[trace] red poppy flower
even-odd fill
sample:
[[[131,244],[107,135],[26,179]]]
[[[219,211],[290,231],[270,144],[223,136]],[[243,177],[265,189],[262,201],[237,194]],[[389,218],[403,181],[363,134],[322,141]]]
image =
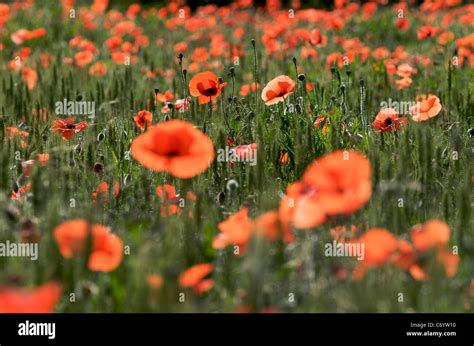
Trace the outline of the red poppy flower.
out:
[[[402,124],[407,122],[407,118],[399,118],[398,114],[395,109],[389,108],[384,108],[377,114],[376,118],[372,124],[374,129],[379,132],[393,132],[400,129],[401,125]]]
[[[78,133],[84,130],[88,126],[87,122],[81,122],[75,123],[75,118],[68,118],[66,119],[58,119],[53,122],[52,129],[51,127],[52,132],[59,132],[64,140],[68,140],[75,136]]]
[[[92,247],[88,262],[88,266],[91,271],[100,271],[107,272],[116,269],[121,262],[123,255],[123,242],[119,237],[111,233],[109,229],[102,225],[92,225],[82,218],[65,222],[54,229],[54,237],[58,245],[60,253],[63,257],[68,259],[83,253],[87,243],[87,237],[92,236]]]
[[[438,97],[434,95],[428,94],[430,95],[421,95],[417,96],[417,103],[409,109],[410,114],[415,122],[425,121],[436,116],[441,112],[442,106]]]
[[[267,83],[262,92],[262,99],[266,105],[271,105],[276,104],[283,101],[296,90],[296,85],[294,81],[289,77],[285,75],[280,75]]]
[[[167,172],[179,178],[191,178],[203,172],[209,167],[215,156],[212,141],[203,133],[194,127],[192,123],[180,120],[171,120],[151,127],[148,131],[134,139],[131,146],[131,151],[133,156],[139,163],[152,170],[159,172]]]
[[[439,28],[435,28],[430,25],[426,25],[417,30],[417,34],[418,40],[423,40],[429,37],[430,37],[434,36],[440,32],[440,30]]]
[[[137,113],[133,118],[136,124],[142,131],[145,130],[145,126],[150,127],[152,124],[153,117],[152,113],[146,110],[142,110]]]
[[[212,264],[208,263],[203,263],[192,266],[179,275],[179,286],[186,288],[193,288],[194,291],[199,294],[209,290],[213,287],[213,281],[210,279],[205,279],[205,277],[211,273],[213,269]]]
[[[280,217],[292,223],[298,228],[310,228],[319,226],[326,221],[328,216],[345,215],[354,212],[362,207],[369,199],[371,195],[371,170],[370,163],[366,157],[356,151],[348,150],[338,150],[315,161],[309,165],[300,181],[293,184],[288,187],[286,196],[280,201]]]
[[[219,96],[223,87],[227,85],[227,83],[220,83],[218,77],[213,73],[209,71],[199,73],[192,78],[189,83],[190,94],[193,96],[198,97],[199,104],[206,104],[215,99]]]
[[[254,223],[248,215],[248,208],[244,207],[239,211],[232,215],[224,221],[218,224],[218,228],[220,232],[214,239],[213,244],[214,249],[221,249],[227,246],[232,244],[237,245],[244,247],[250,239],[252,234]]]
[[[61,297],[62,289],[61,284],[54,282],[50,282],[44,284],[41,286],[31,290],[27,289],[12,287],[0,287],[0,313],[50,313],[54,311],[55,306]]]

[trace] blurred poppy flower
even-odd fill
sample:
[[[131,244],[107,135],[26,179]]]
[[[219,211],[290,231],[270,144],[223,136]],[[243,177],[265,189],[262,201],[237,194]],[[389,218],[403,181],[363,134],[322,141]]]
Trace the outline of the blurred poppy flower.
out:
[[[65,222],[55,228],[54,233],[54,237],[62,256],[67,259],[71,258],[82,253],[86,246],[87,239],[90,235],[92,239],[92,246],[88,261],[88,266],[91,271],[107,272],[116,269],[121,262],[123,255],[123,242],[119,237],[111,233],[109,229],[103,225],[89,224],[85,219],[77,219]]]
[[[379,132],[393,132],[399,130],[402,124],[407,122],[407,118],[400,118],[396,110],[392,108],[384,108],[377,114],[376,118],[372,124],[374,129]]]
[[[202,264],[197,264],[189,268],[185,271],[181,273],[178,280],[181,287],[186,288],[192,288],[195,292],[199,294],[207,291],[213,287],[213,281],[210,279],[204,279],[212,272],[213,268],[212,264],[208,263],[200,263]]]
[[[308,41],[311,45],[319,47],[322,47],[326,46],[327,42],[327,37],[321,34],[321,33],[320,29],[316,28],[311,31],[309,36]]]
[[[190,178],[202,173],[209,167],[215,156],[212,141],[203,133],[194,127],[192,123],[180,120],[171,120],[151,127],[148,131],[134,139],[131,146],[131,151],[133,156],[139,163],[152,170],[159,172],[167,172],[179,178]]]
[[[286,195],[280,202],[280,212],[282,219],[288,219],[296,228],[310,228],[319,226],[326,221],[328,216],[347,215],[361,208],[369,199],[372,193],[371,182],[371,168],[370,163],[366,157],[356,151],[350,150],[337,150],[316,160],[308,166],[301,180],[289,186]]]
[[[207,71],[196,74],[190,81],[189,84],[190,94],[193,96],[198,97],[199,104],[206,104],[215,99],[219,96],[223,87],[227,85],[227,83],[220,83],[218,78],[213,72]]]
[[[158,274],[151,274],[147,276],[147,283],[150,288],[154,289],[158,289],[162,287],[164,281],[162,276]]]
[[[290,228],[288,224],[286,224],[280,220],[279,213],[276,211],[269,211],[259,216],[255,221],[255,231],[257,235],[262,235],[269,239],[269,240],[274,241],[280,238],[286,243],[290,243],[294,241],[295,237]]]
[[[107,74],[107,68],[105,64],[100,62],[96,62],[96,63],[91,66],[90,65],[89,71],[88,71],[90,75],[95,76],[99,76],[101,77]]]
[[[62,288],[60,284],[55,282],[49,282],[33,289],[27,289],[21,288],[0,286],[0,313],[50,313],[54,311],[55,306],[58,302],[62,293]]]
[[[413,227],[411,231],[411,236],[413,244],[416,250],[421,251],[426,251],[429,249],[436,247],[442,247],[446,246],[449,240],[450,236],[450,229],[448,225],[438,220],[430,220],[422,225],[418,225]]]
[[[24,67],[22,70],[22,79],[26,84],[29,90],[33,90],[35,88],[37,80],[37,73],[35,70],[28,67]]]
[[[244,207],[227,219],[218,224],[218,228],[220,232],[214,239],[213,244],[213,248],[217,249],[221,249],[229,245],[240,245],[242,253],[245,249],[245,246],[251,238],[254,223],[248,215],[248,208]]]
[[[440,32],[440,29],[439,28],[435,28],[430,25],[426,25],[417,30],[417,34],[418,40],[423,40],[436,35]]]
[[[153,119],[153,115],[150,111],[144,110],[142,110],[137,113],[133,118],[135,122],[136,125],[143,131],[145,130],[145,126],[150,127],[152,124]]]
[[[415,122],[425,121],[436,116],[441,112],[442,106],[438,97],[434,95],[428,94],[430,95],[421,95],[417,96],[417,103],[411,107],[409,112]]]
[[[289,77],[285,75],[280,75],[267,83],[262,92],[262,99],[266,105],[271,105],[276,104],[283,101],[296,90],[296,85],[294,81]]]
[[[88,126],[87,122],[81,122],[75,123],[75,118],[69,118],[65,119],[58,119],[53,122],[52,126],[51,131],[61,133],[63,140],[68,140],[75,136],[78,133],[84,130]]]
[[[452,277],[456,274],[460,257],[448,250],[448,244],[451,232],[449,226],[445,223],[439,220],[434,219],[428,221],[421,225],[414,226],[411,231],[411,238],[413,245],[406,241],[400,241],[398,252],[393,259],[393,264],[409,272],[412,277],[416,280],[427,280],[429,277],[421,257],[428,251],[433,249],[436,253],[436,261],[443,267],[447,277]]]
[[[242,86],[239,92],[239,95],[244,97],[248,95],[252,92],[254,92],[260,88],[260,84],[258,83],[253,82],[253,83],[242,85]]]

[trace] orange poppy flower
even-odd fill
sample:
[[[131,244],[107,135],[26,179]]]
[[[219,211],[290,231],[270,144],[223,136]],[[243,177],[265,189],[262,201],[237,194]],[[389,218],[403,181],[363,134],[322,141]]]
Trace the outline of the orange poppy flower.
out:
[[[123,242],[119,237],[111,233],[107,227],[100,225],[92,225],[82,218],[65,222],[54,229],[54,237],[58,245],[61,254],[66,260],[82,253],[86,246],[87,238],[90,234],[92,238],[92,247],[88,262],[88,266],[91,271],[100,271],[107,272],[116,269],[121,262],[123,255]]]
[[[52,129],[51,127],[52,132],[57,132],[61,133],[63,140],[68,140],[75,136],[78,133],[84,130],[88,126],[87,122],[79,122],[75,124],[75,118],[68,118],[66,119],[58,119],[53,122]]]
[[[376,118],[372,124],[374,129],[379,132],[393,132],[399,130],[402,124],[407,122],[407,118],[400,118],[396,110],[392,108],[384,108],[377,114]]]
[[[88,266],[91,271],[107,272],[112,271],[120,265],[123,255],[123,243],[121,239],[115,235],[111,233],[107,227],[100,225],[93,225],[92,230],[92,251],[89,258]]]
[[[401,77],[409,77],[413,74],[417,74],[417,70],[410,65],[405,63],[406,64],[400,64],[402,65],[398,66],[397,71],[396,73]]]
[[[276,240],[279,236],[286,243],[290,243],[294,241],[295,237],[290,228],[288,224],[283,223],[280,219],[278,212],[274,211],[270,211],[265,213],[259,217],[255,221],[255,229],[257,233],[263,235],[272,241]]]
[[[153,115],[150,111],[144,110],[142,110],[137,113],[133,118],[137,126],[143,131],[145,130],[145,126],[149,127],[152,125]]]
[[[357,243],[364,244],[364,255],[363,264],[370,267],[383,265],[389,261],[394,253],[398,248],[399,243],[396,237],[392,233],[385,229],[379,228],[368,229],[356,242]]]
[[[177,204],[179,199],[179,195],[177,194],[174,186],[167,184],[163,184],[165,185],[158,186],[155,191],[158,196],[162,199],[163,203],[161,207],[161,216],[165,217],[171,215],[178,214],[181,210]]]
[[[45,166],[46,166],[50,158],[50,154],[46,153],[38,153],[37,156],[40,166],[44,167]]]
[[[412,83],[412,79],[409,77],[403,77],[403,78],[396,80],[395,83],[397,87],[397,89],[401,90],[409,87]]]
[[[447,277],[452,277],[456,274],[459,262],[459,257],[448,250],[447,246],[451,232],[448,225],[441,221],[437,220],[430,220],[423,224],[412,227],[411,236],[413,245],[406,241],[400,241],[398,252],[393,259],[393,263],[397,266],[409,272],[414,279],[423,281],[428,279],[428,275],[420,260],[420,256],[425,252],[431,249],[436,249],[436,258],[439,264],[443,266]]]
[[[94,55],[91,51],[85,50],[83,51],[81,51],[75,54],[74,58],[76,66],[81,67],[81,68],[87,65],[93,61]]]
[[[167,184],[163,184],[165,185],[158,186],[156,189],[156,193],[164,202],[169,201],[175,201],[177,200],[179,196],[176,192],[176,190],[174,186]]]
[[[409,112],[415,122],[425,121],[436,116],[441,112],[442,106],[438,97],[434,95],[428,94],[430,95],[421,95],[417,96],[417,103],[410,108]]]
[[[430,37],[434,36],[440,32],[440,30],[439,28],[435,28],[430,25],[426,25],[417,30],[417,34],[418,40],[423,40],[429,37]]]
[[[139,163],[152,170],[159,172],[167,172],[179,178],[191,178],[203,172],[209,167],[215,156],[212,142],[206,135],[194,127],[192,123],[180,120],[171,120],[151,127],[146,133],[140,135],[133,140],[131,147],[131,152],[133,156]]]
[[[319,47],[322,47],[326,46],[327,42],[327,37],[321,34],[321,33],[320,29],[316,28],[311,31],[309,36],[308,41],[311,45]]]
[[[438,220],[431,220],[421,225],[414,226],[411,231],[411,237],[414,247],[419,251],[426,251],[432,248],[437,247],[443,247],[447,245],[450,237],[451,232],[449,226],[445,223]]]
[[[31,185],[30,183],[26,183],[25,185],[19,187],[17,191],[12,191],[11,198],[12,201],[17,201],[26,196],[24,195],[31,190]]]
[[[178,280],[181,287],[186,288],[193,288],[196,293],[202,293],[212,288],[213,286],[213,281],[209,279],[203,279],[212,272],[213,268],[212,264],[208,263],[200,263],[202,264],[197,264],[189,268],[185,271],[181,273]]]
[[[239,95],[244,97],[248,95],[252,92],[254,92],[260,88],[260,84],[259,83],[251,82],[253,83],[243,85],[240,90],[239,93]]]
[[[150,288],[154,289],[158,289],[162,287],[164,281],[162,276],[158,274],[151,274],[147,276],[147,283]]]
[[[105,64],[100,62],[96,62],[96,63],[89,67],[89,74],[93,76],[103,76],[107,74],[107,68]]]
[[[223,87],[227,85],[227,82],[223,83],[219,83],[219,78],[213,73],[209,71],[199,73],[192,78],[189,83],[190,94],[193,96],[198,97],[199,104],[206,104],[215,99],[219,96]]]
[[[280,102],[284,102],[285,98],[292,94],[296,89],[296,85],[294,81],[289,77],[285,75],[281,75],[268,82],[264,88],[261,96],[263,100],[266,105],[271,105],[276,104]]]
[[[287,190],[287,195],[280,201],[280,213],[287,218],[298,228],[309,228],[316,227],[325,222],[328,216],[349,214],[361,208],[369,199],[371,195],[371,170],[370,163],[366,157],[356,151],[348,150],[338,150],[314,161],[306,170],[301,180],[289,186]]]
[[[37,72],[33,69],[26,67],[25,66],[22,70],[22,79],[26,84],[29,90],[33,90],[35,88],[37,80]]]
[[[0,313],[49,313],[53,312],[55,307],[61,296],[62,292],[62,288],[60,284],[55,282],[50,282],[44,284],[41,286],[31,290],[27,289],[12,287],[0,287]]]
[[[248,208],[244,207],[224,221],[218,224],[218,228],[220,232],[214,239],[213,244],[213,248],[217,249],[221,249],[229,245],[238,245],[242,247],[246,245],[250,239],[253,229],[254,223],[248,215]]]

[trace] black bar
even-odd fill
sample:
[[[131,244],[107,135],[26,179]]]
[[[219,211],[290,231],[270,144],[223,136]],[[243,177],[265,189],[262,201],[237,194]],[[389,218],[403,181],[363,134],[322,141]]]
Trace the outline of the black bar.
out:
[[[474,345],[474,314],[469,314],[0,314],[0,346],[17,345],[143,345],[147,344],[160,345],[168,344],[209,345],[242,344],[275,345],[403,345],[411,344],[422,345]],[[32,323],[55,323],[55,339],[49,339],[47,335],[39,336],[19,336],[19,325],[28,321],[30,329]],[[409,336],[406,332],[437,333],[456,333],[456,335],[439,335]],[[36,332],[38,325],[29,331]]]

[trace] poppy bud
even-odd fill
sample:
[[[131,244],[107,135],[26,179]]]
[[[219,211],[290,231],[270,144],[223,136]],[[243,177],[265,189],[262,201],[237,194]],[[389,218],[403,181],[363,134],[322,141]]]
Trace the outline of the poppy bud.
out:
[[[36,222],[31,219],[28,218],[23,221],[22,221],[20,234],[22,242],[27,243],[36,243],[40,240],[41,236],[41,235],[37,228]]]
[[[132,179],[130,174],[127,174],[124,178],[123,184],[125,185],[123,186],[127,186],[131,183]]]
[[[73,149],[76,154],[80,154],[82,152],[82,148],[81,144],[76,144],[78,145],[74,146],[74,149]]]
[[[365,83],[363,79],[362,78],[359,82],[360,86],[363,87],[364,87]]]
[[[346,74],[349,78],[351,76],[352,72],[349,68],[347,71],[346,69]]]
[[[216,201],[218,205],[222,206],[225,202],[225,198],[226,196],[224,192],[225,191],[221,191],[217,194],[216,199]]]
[[[305,75],[303,74],[299,74],[298,76],[298,80],[303,81],[305,80]]]
[[[178,56],[177,56],[180,61],[184,58],[184,55],[181,53],[179,53]]]
[[[256,43],[255,38],[254,40],[252,37],[251,42],[254,49],[256,45]]]
[[[105,134],[102,132],[98,134],[97,137],[97,142],[101,142],[105,137]]]
[[[295,56],[294,55],[292,59],[293,63],[294,64],[295,64],[296,66],[297,60]]]
[[[93,169],[94,173],[98,174],[102,174],[103,172],[103,165],[101,163],[97,162],[96,164],[95,162]]]
[[[96,296],[99,292],[99,287],[94,283],[90,281],[84,281],[81,285],[81,290],[84,297]]]
[[[187,69],[183,69],[182,74],[183,72],[184,78],[186,78],[187,74]]]
[[[234,76],[235,70],[235,69],[232,65],[229,69],[230,75],[233,76]]]
[[[159,89],[157,88],[155,88],[154,91],[155,94],[158,94],[159,93]]]
[[[232,179],[228,181],[226,185],[226,189],[230,192],[232,192],[238,189],[239,188],[239,184],[238,183],[235,179]]]

